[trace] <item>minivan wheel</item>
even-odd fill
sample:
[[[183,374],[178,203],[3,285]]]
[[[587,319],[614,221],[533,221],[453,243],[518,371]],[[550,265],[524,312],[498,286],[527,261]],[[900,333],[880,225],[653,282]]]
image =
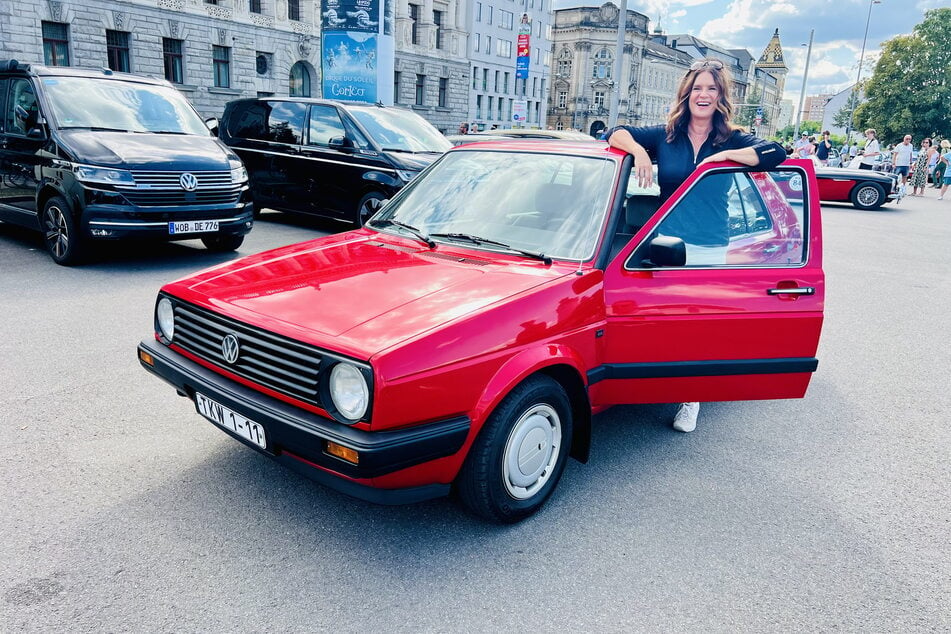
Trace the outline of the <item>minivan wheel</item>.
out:
[[[44,207],[42,219],[42,228],[44,232],[44,242],[51,257],[57,264],[65,266],[75,265],[81,262],[84,254],[85,240],[81,234],[78,223],[74,216],[68,203],[61,196],[54,196],[47,201]]]
[[[382,194],[378,192],[370,192],[361,198],[358,208],[358,222],[360,226],[365,225],[368,220],[382,207],[382,203],[387,198]]]
[[[239,248],[242,244],[244,240],[244,235],[223,235],[219,234],[200,238],[207,249],[214,252],[222,252],[233,251]]]
[[[460,500],[473,513],[490,520],[505,523],[516,522],[536,512],[552,493],[565,468],[572,438],[572,411],[567,393],[560,384],[548,376],[536,375],[526,380],[511,391],[490,416],[473,444],[456,481]]]

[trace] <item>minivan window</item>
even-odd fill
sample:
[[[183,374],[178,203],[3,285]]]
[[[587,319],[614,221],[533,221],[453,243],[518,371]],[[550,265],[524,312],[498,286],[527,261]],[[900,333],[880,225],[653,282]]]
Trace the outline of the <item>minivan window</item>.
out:
[[[28,79],[14,79],[11,83],[9,100],[7,101],[3,129],[10,133],[26,135],[30,128],[36,125],[38,118],[38,108],[33,86]],[[0,92],[0,104],[4,95]]]
[[[269,140],[282,143],[297,144],[302,143],[302,134],[306,110],[306,104],[293,102],[274,101],[266,103],[269,109],[268,118],[268,124]]]
[[[311,112],[309,134],[309,145],[315,145],[328,146],[331,138],[346,136],[345,128],[336,108],[331,106],[312,105]]]
[[[87,128],[149,133],[170,133],[208,136],[210,132],[195,110],[177,90],[167,86],[103,79],[80,77],[50,77],[43,80],[44,91],[51,106],[53,119],[60,129]]]
[[[452,143],[429,123],[417,114],[397,108],[382,108],[375,106],[364,107],[356,106],[347,109],[383,150],[417,153],[443,153],[452,147]]]

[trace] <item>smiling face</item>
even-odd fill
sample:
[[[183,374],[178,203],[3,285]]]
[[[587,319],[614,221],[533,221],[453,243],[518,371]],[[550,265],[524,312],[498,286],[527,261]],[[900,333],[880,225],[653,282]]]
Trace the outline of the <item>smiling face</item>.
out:
[[[696,75],[694,82],[691,89],[688,103],[691,121],[696,122],[702,122],[711,121],[714,114],[717,110],[718,101],[721,96],[720,89],[711,72],[705,71]]]

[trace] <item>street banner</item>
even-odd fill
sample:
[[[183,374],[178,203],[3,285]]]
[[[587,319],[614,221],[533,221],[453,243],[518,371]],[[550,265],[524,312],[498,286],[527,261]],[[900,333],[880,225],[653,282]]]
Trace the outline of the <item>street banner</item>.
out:
[[[381,102],[390,106],[393,102],[393,83],[395,59],[395,43],[393,31],[395,0],[321,0],[322,51],[322,96],[326,98],[367,102],[372,103]]]
[[[514,100],[512,110],[512,119],[513,123],[521,124],[527,121],[527,100]]]
[[[529,74],[531,25],[527,13],[523,13],[518,29],[517,44],[516,48],[517,52],[516,61],[516,78],[527,79]]]

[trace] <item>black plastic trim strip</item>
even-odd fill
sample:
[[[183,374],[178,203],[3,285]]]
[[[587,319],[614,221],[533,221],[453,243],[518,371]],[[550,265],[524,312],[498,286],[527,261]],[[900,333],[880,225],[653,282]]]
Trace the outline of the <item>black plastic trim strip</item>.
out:
[[[589,385],[603,380],[618,379],[670,378],[795,373],[815,372],[818,365],[818,358],[781,358],[759,359],[692,361],[638,363],[620,364],[604,364],[588,371],[587,376]]]

